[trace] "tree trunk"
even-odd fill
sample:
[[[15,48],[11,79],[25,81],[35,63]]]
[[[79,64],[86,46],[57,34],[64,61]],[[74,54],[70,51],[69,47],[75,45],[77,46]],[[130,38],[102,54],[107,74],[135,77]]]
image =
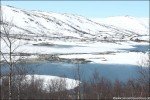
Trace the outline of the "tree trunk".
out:
[[[20,82],[18,82],[18,88],[17,99],[20,100]]]
[[[9,67],[10,70],[9,75],[9,100],[13,99],[12,98],[12,74],[13,70],[12,72],[13,65],[12,60],[12,45],[10,41],[10,45],[9,43],[10,46],[9,51],[9,61],[10,59],[9,64],[10,69]]]
[[[10,72],[9,77],[9,100],[13,99],[12,98],[12,84],[11,79],[12,81],[12,76]]]

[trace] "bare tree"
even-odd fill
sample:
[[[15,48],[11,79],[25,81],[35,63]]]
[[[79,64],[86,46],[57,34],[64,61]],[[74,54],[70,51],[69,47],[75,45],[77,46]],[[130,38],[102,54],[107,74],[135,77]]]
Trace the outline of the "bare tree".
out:
[[[75,59],[76,69],[73,71],[75,72],[74,75],[75,73],[74,77],[76,81],[76,84],[79,86],[77,87],[75,93],[76,91],[77,95],[76,93],[77,97],[76,99],[83,99],[82,96],[81,90],[82,86],[80,85],[83,83],[81,83],[83,75],[83,70],[82,72],[80,64],[84,63],[82,61],[82,59]]]
[[[20,41],[19,42],[17,38],[20,38],[21,37],[21,33],[20,35],[14,34],[13,28],[16,26],[14,25],[12,20],[9,22],[5,21],[2,19],[0,24],[1,26],[1,33],[0,31],[1,37],[1,41],[3,45],[3,47],[0,51],[0,55],[3,59],[3,64],[4,64],[8,67],[9,85],[8,84],[9,88],[8,87],[9,95],[9,100],[13,99],[12,98],[12,91],[13,79],[13,75],[15,75],[16,74],[15,69],[16,69],[20,72],[17,73],[22,73],[21,69],[22,70],[24,70],[20,68],[18,69],[19,68],[15,68],[18,62],[20,62],[21,58],[22,59],[24,58],[19,54],[16,53],[17,49],[22,45]]]
[[[49,96],[50,99],[63,99],[61,98],[66,99],[68,98],[68,93],[66,88],[67,84],[66,83],[66,79],[64,78],[56,79],[58,78],[49,80],[48,86]]]
[[[97,99],[99,100],[99,98],[101,98],[102,91],[101,90],[101,86],[100,88],[98,83],[100,83],[100,79],[101,80],[99,72],[95,69],[91,78],[90,77],[90,82],[93,87],[92,87],[94,91],[92,92],[97,95],[95,97],[97,96]]]
[[[9,47],[9,51],[8,52],[10,53],[8,53],[6,58],[6,54],[4,54],[1,50],[1,55],[7,64],[8,64],[9,68],[9,100],[11,100],[12,96],[12,81],[13,67],[14,63],[13,58],[13,52],[12,54],[13,51],[12,46],[15,41],[13,40],[11,40],[13,39],[9,37],[11,37],[10,34],[12,27],[13,26],[7,23],[1,23],[3,30],[3,35],[1,31],[1,33],[3,36],[1,38],[4,42],[6,45],[8,49]]]
[[[138,83],[140,83],[142,89],[141,90],[140,96],[148,96],[146,97],[150,96],[149,94],[150,90],[150,64],[149,66],[150,59],[144,59],[144,57],[142,61],[139,65],[138,70],[139,76],[137,80]]]

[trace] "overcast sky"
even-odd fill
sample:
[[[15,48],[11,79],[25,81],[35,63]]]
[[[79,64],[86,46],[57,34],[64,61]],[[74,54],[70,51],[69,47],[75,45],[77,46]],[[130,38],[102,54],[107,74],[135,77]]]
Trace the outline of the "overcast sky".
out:
[[[122,16],[127,15],[135,17],[149,17],[149,1],[2,1],[1,4],[4,5],[8,5],[13,6],[19,8],[30,10],[38,10],[50,12],[49,11],[55,12],[66,13],[68,13],[76,14],[92,18],[101,18],[113,16]]]

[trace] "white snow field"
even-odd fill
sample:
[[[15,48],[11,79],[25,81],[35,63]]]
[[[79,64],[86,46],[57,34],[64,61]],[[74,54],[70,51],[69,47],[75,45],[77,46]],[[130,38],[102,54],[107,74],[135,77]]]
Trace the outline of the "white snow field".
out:
[[[83,58],[87,60],[92,61],[92,63],[109,64],[124,64],[139,65],[140,61],[141,63],[143,59],[147,60],[149,59],[148,55],[148,51],[144,51],[135,52],[139,49],[135,47],[139,45],[146,46],[145,48],[148,50],[148,43],[144,43],[128,42],[109,43],[105,43],[99,42],[86,44],[82,43],[72,43],[72,44],[69,42],[61,42],[57,41],[57,43],[51,41],[50,43],[54,43],[61,46],[62,45],[66,45],[61,47],[45,46],[37,46],[31,45],[35,43],[30,41],[30,43],[29,44],[20,46],[15,52],[18,53],[18,52],[36,54],[56,54],[61,58],[71,59],[76,58]],[[28,57],[30,58],[38,58],[38,56],[34,55],[30,56]],[[5,53],[8,53],[6,48],[5,48],[1,50]],[[2,40],[1,42],[3,47],[6,47],[3,42]],[[130,49],[133,50],[135,49],[135,50],[134,52],[130,52]],[[23,41],[22,44],[26,42],[24,41]],[[66,46],[68,46],[67,45],[71,47],[64,47]],[[2,59],[3,61],[3,56]],[[14,46],[16,46],[15,44]],[[17,60],[17,57],[16,58]]]
[[[68,90],[73,89],[79,85],[77,84],[81,83],[77,80],[66,78],[56,76],[46,75],[34,75],[34,77],[35,80],[39,79],[43,80],[43,84],[44,82],[43,87],[44,90],[48,90],[48,88],[52,81],[53,82],[58,82],[58,84],[62,85],[60,81],[64,82],[65,88]],[[26,80],[31,80],[31,79],[33,76],[31,75],[26,75]]]

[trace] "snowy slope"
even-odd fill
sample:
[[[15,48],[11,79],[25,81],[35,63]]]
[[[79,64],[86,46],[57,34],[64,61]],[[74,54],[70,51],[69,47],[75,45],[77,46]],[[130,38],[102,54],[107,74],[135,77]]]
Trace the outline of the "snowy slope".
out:
[[[130,16],[116,16],[116,17],[100,18],[92,19],[99,23],[104,23],[110,25],[116,26],[116,27],[131,31],[132,31],[140,35],[148,35],[149,31],[149,19],[147,18],[138,18]]]
[[[82,16],[72,14],[60,13],[47,12],[39,11],[29,11],[9,6],[1,6],[3,18],[4,23],[12,21],[15,26],[13,29],[12,34],[19,34],[21,33],[25,35],[24,38],[35,39],[39,38],[43,40],[52,40],[57,39],[61,40],[80,41],[89,41],[110,40],[129,40],[134,37],[138,37],[142,35],[147,36],[149,32],[148,31],[148,25],[146,21],[142,19],[139,20],[135,18],[118,17],[106,19],[97,22]],[[120,22],[122,22],[121,26],[120,28]]]
[[[51,82],[55,82],[54,81],[59,83],[57,84],[63,85],[58,82],[64,81],[66,85],[65,89],[66,88],[68,90],[73,89],[78,86],[80,82],[77,80],[66,78],[56,76],[46,75],[34,75],[35,80],[38,79],[39,79],[43,80],[44,85],[43,83],[43,88],[44,90],[48,90],[49,86],[51,83]],[[27,80],[31,80],[32,76],[33,75],[26,75]]]

